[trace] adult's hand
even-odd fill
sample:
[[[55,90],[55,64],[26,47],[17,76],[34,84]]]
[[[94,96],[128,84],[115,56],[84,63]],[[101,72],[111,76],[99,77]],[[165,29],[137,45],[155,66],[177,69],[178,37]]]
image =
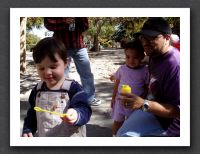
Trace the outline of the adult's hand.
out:
[[[150,112],[156,115],[161,117],[172,118],[179,118],[180,116],[180,110],[175,106],[168,103],[164,103],[153,101],[149,101],[149,108],[148,112]],[[120,95],[120,99],[125,108],[134,109],[140,109],[142,106],[144,102],[144,99],[134,94],[121,93]]]
[[[73,17],[66,17],[65,20],[66,25],[67,24],[71,24],[75,23],[75,18]]]
[[[140,97],[132,93],[131,94],[129,93],[120,93],[120,98],[118,99],[120,99],[122,103],[125,108],[134,109],[140,109],[142,106],[144,101],[145,100]]]

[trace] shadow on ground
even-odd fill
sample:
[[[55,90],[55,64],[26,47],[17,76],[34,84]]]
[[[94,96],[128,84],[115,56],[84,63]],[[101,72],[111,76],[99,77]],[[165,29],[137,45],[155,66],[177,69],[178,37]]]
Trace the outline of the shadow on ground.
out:
[[[87,137],[110,137],[112,136],[112,132],[110,128],[104,127],[99,126],[99,125],[88,124],[86,125],[87,129]]]
[[[24,94],[35,86],[40,80],[39,78],[35,67],[33,61],[27,61],[27,68],[29,68],[27,72],[26,70],[26,73],[22,74],[20,74],[20,93],[23,94]]]

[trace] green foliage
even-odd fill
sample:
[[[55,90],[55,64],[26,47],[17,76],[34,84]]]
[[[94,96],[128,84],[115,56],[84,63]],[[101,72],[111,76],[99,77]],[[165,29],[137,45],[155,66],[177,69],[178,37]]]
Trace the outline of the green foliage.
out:
[[[169,23],[172,29],[172,31],[175,35],[176,34],[180,36],[180,17],[166,17],[166,19]]]
[[[26,33],[26,49],[29,50],[31,49],[29,48],[32,48],[35,44],[36,46],[36,44],[40,39],[38,36],[30,33]]]
[[[89,20],[90,27],[87,32],[86,35],[90,37],[91,38],[98,37],[99,40],[105,39],[109,40],[105,42],[107,42],[110,40],[118,42],[122,39],[124,38],[128,38],[128,39],[132,38],[133,33],[134,33],[140,30],[144,22],[147,18],[145,17],[90,17]],[[102,42],[101,40],[101,43],[104,43],[104,41]]]
[[[29,17],[27,18],[26,29],[27,33],[26,34],[26,49],[29,50],[30,50],[30,48],[34,46],[40,39],[37,35],[31,34],[30,32],[33,28],[37,28],[38,29],[42,28],[43,22],[44,22],[42,17]]]
[[[115,32],[111,37],[111,39],[115,41],[116,42],[120,42],[120,40],[124,38],[126,34],[126,30],[124,25],[120,24],[121,25],[117,26],[117,30]]]
[[[109,38],[114,32],[114,27],[109,24],[110,23],[106,23],[102,26],[101,31],[99,35],[102,37],[100,38]]]
[[[86,33],[86,36],[89,36],[87,37],[91,39],[89,40],[93,42],[93,47],[92,47],[93,49],[91,50],[96,51],[100,50],[99,49],[99,40],[100,38],[109,37],[110,33],[112,33],[112,27],[109,26],[110,17],[91,17],[87,18],[89,19],[89,27],[90,27]]]
[[[146,19],[147,18],[139,17],[126,17],[122,18],[119,18],[115,19],[116,24],[119,24],[116,27],[115,33],[113,34],[111,38],[117,42],[120,42],[120,40],[125,39],[130,39],[132,38],[134,33],[139,31],[141,28],[143,24]]]
[[[44,22],[42,17],[28,17],[27,20],[26,28],[27,26],[26,30],[29,31],[33,30],[31,29],[35,27],[39,29],[40,27],[41,29],[41,25],[42,26]]]

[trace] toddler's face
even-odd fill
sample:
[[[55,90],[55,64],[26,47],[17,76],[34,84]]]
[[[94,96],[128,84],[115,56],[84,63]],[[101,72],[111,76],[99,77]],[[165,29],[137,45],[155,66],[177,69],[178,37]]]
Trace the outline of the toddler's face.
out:
[[[60,58],[58,54],[55,54],[55,59],[56,57],[57,62],[52,61],[47,55],[41,62],[36,64],[36,66],[39,76],[40,77],[42,81],[46,82],[48,88],[51,88],[55,86],[61,81],[64,79],[64,70],[67,65],[68,64],[65,64],[63,60]]]
[[[134,49],[129,48],[125,50],[125,53],[126,65],[132,68],[136,68],[137,67],[141,64],[141,60],[142,60],[140,56],[138,56],[137,51]]]

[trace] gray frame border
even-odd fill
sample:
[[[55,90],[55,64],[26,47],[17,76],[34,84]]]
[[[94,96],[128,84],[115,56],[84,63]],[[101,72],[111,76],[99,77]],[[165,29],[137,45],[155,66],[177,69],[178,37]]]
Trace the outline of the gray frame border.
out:
[[[63,153],[67,152],[80,153],[109,153],[113,152],[118,153],[134,153],[132,152],[141,153],[178,153],[180,152],[184,154],[188,152],[193,153],[197,153],[200,149],[198,145],[198,135],[199,122],[198,120],[194,122],[195,118],[200,116],[198,111],[199,105],[196,100],[199,93],[198,90],[199,86],[198,85],[199,81],[198,77],[199,71],[194,67],[200,65],[197,59],[199,55],[197,48],[198,42],[197,38],[200,34],[199,29],[200,17],[197,15],[199,11],[199,2],[192,0],[176,0],[178,1],[171,0],[167,0],[163,1],[159,0],[142,0],[144,1],[136,0],[122,0],[124,1],[116,0],[108,0],[104,2],[95,0],[86,0],[83,2],[80,0],[75,1],[75,0],[62,1],[62,0],[53,1],[49,0],[44,1],[36,0],[28,0],[24,1],[16,0],[13,2],[10,0],[1,2],[1,22],[0,26],[1,34],[0,41],[1,43],[0,48],[1,54],[0,58],[1,66],[0,73],[2,74],[0,78],[1,88],[0,88],[2,108],[0,108],[0,119],[2,124],[0,128],[1,137],[0,142],[0,152],[9,154],[12,153],[42,153],[46,152],[53,153]],[[10,32],[9,25],[9,12],[11,7],[14,8],[45,7],[81,7],[100,7],[105,8],[109,7],[112,8],[116,7],[118,8],[125,7],[123,8],[129,7],[138,8],[136,7],[153,8],[161,7],[166,8],[186,8],[186,7],[191,9],[191,75],[191,114],[191,147],[149,147],[129,147],[125,148],[110,147],[105,148],[97,147],[56,147],[50,148],[36,147],[38,148],[32,147],[27,148],[19,147],[9,147],[9,107],[10,109],[9,100],[9,78],[9,67],[10,63],[9,56],[10,58],[9,45]]]

